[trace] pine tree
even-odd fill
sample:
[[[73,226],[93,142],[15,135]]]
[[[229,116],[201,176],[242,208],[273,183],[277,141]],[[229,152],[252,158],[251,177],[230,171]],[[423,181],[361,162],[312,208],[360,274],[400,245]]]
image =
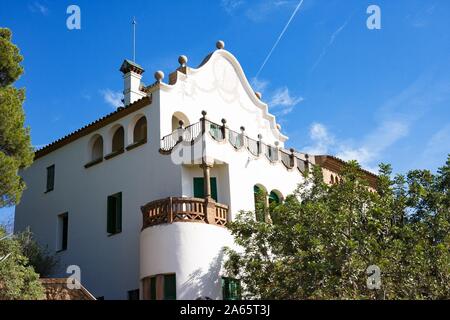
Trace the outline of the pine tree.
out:
[[[22,105],[25,98],[25,90],[14,88],[13,83],[23,74],[23,69],[20,64],[23,58],[20,54],[19,50],[11,41],[12,34],[10,30],[5,28],[0,28],[0,207],[11,206],[16,204],[20,201],[21,195],[25,187],[24,183],[17,173],[19,169],[27,167],[32,163],[33,157],[33,151],[30,140],[29,129],[24,127],[25,117]]]

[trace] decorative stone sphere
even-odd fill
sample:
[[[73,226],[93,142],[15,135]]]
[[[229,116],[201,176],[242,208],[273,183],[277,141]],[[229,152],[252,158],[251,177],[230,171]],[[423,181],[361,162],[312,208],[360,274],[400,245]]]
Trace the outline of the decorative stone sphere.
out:
[[[164,74],[163,72],[159,70],[160,71],[156,71],[154,75],[155,79],[159,82],[163,80],[164,78]]]
[[[262,93],[260,92],[255,92],[255,94],[260,101],[262,98]]]
[[[180,55],[178,59],[179,64],[183,67],[186,66],[186,65],[188,61],[188,60],[187,56],[183,55]]]
[[[216,42],[216,48],[220,50],[220,49],[224,49],[225,48],[225,44],[224,41],[220,40]]]

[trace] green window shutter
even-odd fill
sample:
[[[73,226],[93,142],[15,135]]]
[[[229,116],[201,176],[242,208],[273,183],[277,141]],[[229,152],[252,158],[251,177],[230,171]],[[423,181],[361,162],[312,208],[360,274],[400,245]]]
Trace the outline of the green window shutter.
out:
[[[150,280],[150,300],[156,300],[156,277],[151,277]]]
[[[164,300],[176,300],[176,278],[175,274],[172,274],[168,275],[164,275]]]
[[[114,195],[108,196],[107,205],[107,233],[114,234],[122,232],[122,193],[118,193]]]
[[[116,196],[116,210],[115,215],[116,213],[115,225],[115,229],[116,233],[120,233],[122,230],[122,193],[118,193]]]
[[[108,196],[107,205],[107,232],[111,234],[116,233],[114,232],[115,226],[115,215],[116,207],[115,209],[116,202],[113,196]]]
[[[232,279],[231,282],[231,300],[240,300],[241,298],[241,291],[240,280],[234,279]]]
[[[52,191],[54,188],[55,169],[55,167],[54,165],[47,167],[47,176],[46,191]]]
[[[204,198],[204,178],[194,178],[194,197],[197,198]],[[218,201],[217,185],[217,181],[216,177],[212,177],[210,178],[211,192],[211,197],[216,201]]]
[[[203,198],[204,196],[204,179],[202,178],[194,178],[194,197],[197,198]]]
[[[222,278],[222,286],[223,300],[229,300],[230,295],[229,286],[229,279],[227,278]]]
[[[229,278],[222,278],[222,283],[223,299],[226,300],[240,300],[241,298],[241,291],[240,280]]]
[[[218,201],[217,192],[217,181],[215,177],[211,177],[210,179],[211,191],[211,196],[216,202]]]

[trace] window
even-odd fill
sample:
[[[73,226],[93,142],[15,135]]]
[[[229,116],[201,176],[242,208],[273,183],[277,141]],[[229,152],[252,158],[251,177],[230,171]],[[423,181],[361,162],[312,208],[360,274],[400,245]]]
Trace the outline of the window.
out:
[[[139,300],[139,289],[134,289],[136,290],[132,290],[128,291],[128,300]]]
[[[101,136],[97,136],[99,137],[95,138],[93,145],[92,143],[91,161],[95,161],[100,160],[103,158],[103,140]]]
[[[158,275],[147,278],[143,280],[144,296],[144,300],[176,300],[176,278],[175,274],[166,274],[164,275]]]
[[[183,123],[183,127],[186,127],[190,125],[189,119],[188,119],[186,115],[181,112],[175,112],[172,117],[172,133],[180,127],[180,121],[184,122]]]
[[[55,165],[50,165],[52,166],[47,167],[47,175],[46,188],[46,192],[49,192],[53,190],[54,189],[55,171]]]
[[[266,220],[266,204],[267,194],[265,190],[261,187],[255,184],[254,189],[254,199],[255,209],[256,221],[261,222],[265,222]]]
[[[240,300],[241,298],[241,289],[240,280],[235,279],[226,277],[222,277],[222,288],[223,300]]]
[[[281,203],[279,195],[274,191],[271,191],[271,192],[269,196],[269,204],[279,204]]]
[[[122,231],[122,192],[109,196],[108,195],[107,206],[107,232],[110,234],[116,234]]]
[[[204,198],[204,178],[197,177],[199,178],[194,178],[193,183],[194,181],[194,197],[197,198]],[[211,197],[216,201],[218,201],[217,192],[217,181],[216,177],[212,177],[210,178],[211,192]]]
[[[120,152],[124,150],[124,131],[123,127],[119,127],[115,132],[113,136],[112,143],[112,153]]]
[[[57,251],[62,251],[67,250],[68,240],[68,213],[65,213],[58,215],[57,228]]]
[[[143,116],[136,122],[133,133],[133,143],[141,142],[146,141],[147,137],[147,122],[145,117]]]

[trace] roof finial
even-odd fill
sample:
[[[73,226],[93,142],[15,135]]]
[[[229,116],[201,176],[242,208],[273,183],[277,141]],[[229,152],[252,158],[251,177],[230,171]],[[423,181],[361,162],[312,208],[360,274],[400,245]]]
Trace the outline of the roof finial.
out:
[[[164,78],[164,74],[163,72],[159,70],[160,71],[156,71],[154,75],[155,78],[158,83],[160,83]]]
[[[224,41],[220,40],[218,42],[217,40],[216,47],[216,48],[220,50],[220,49],[224,49],[225,48],[225,44]]]
[[[178,61],[180,65],[180,67],[185,67],[187,64],[188,58],[184,55],[180,55],[178,59]]]
[[[133,24],[133,62],[136,62],[136,25],[137,23],[135,17],[133,17],[132,26]]]

